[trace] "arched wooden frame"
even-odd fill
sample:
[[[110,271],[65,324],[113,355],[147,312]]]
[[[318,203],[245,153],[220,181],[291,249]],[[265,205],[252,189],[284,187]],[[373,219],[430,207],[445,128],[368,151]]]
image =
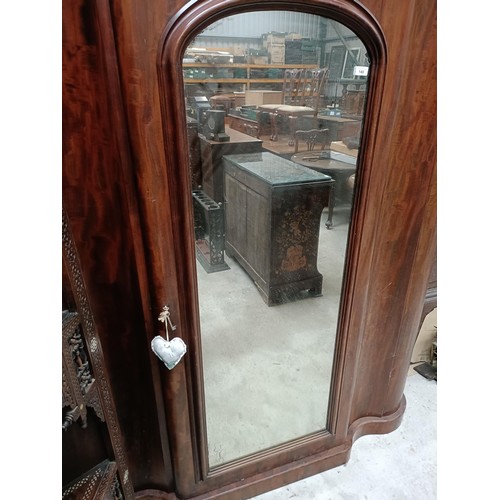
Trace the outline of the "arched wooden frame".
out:
[[[352,294],[362,294],[371,263],[360,264],[360,243],[365,215],[367,186],[369,182],[386,66],[386,46],[380,26],[367,10],[356,2],[345,0],[311,0],[307,1],[269,0],[210,0],[190,3],[180,10],[167,26],[160,42],[157,64],[166,160],[166,180],[172,214],[180,214],[172,221],[177,244],[174,248],[179,294],[179,319],[188,349],[185,365],[185,384],[166,383],[166,399],[172,405],[168,408],[177,492],[187,498],[216,490],[221,494],[242,490],[253,495],[344,463],[348,460],[353,441],[364,434],[390,432],[399,426],[405,407],[404,395],[395,411],[388,414],[358,417],[352,408],[353,394],[358,368],[357,355],[362,336],[361,328],[351,328]],[[339,315],[327,422],[324,430],[213,468],[209,468],[205,415],[202,360],[193,225],[186,117],[184,102],[183,55],[191,40],[200,32],[219,19],[240,13],[267,10],[292,10],[330,18],[343,24],[357,34],[365,46],[370,60],[370,75],[356,179],[351,225],[346,254],[346,267]],[[175,402],[184,398],[188,401],[188,408]],[[360,265],[366,267],[361,274]]]

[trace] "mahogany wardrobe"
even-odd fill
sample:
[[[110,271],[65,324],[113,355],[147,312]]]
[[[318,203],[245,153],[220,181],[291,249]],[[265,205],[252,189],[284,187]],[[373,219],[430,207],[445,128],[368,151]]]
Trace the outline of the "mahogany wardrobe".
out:
[[[73,0],[62,3],[62,86],[63,112],[62,191],[64,251],[63,309],[80,314],[88,354],[111,416],[104,424],[89,411],[87,428],[75,421],[63,435],[63,479],[67,484],[106,459],[118,465],[115,486],[125,498],[247,498],[348,462],[353,442],[362,435],[393,432],[405,415],[404,387],[423,309],[429,300],[436,252],[436,2],[432,0],[160,0]],[[294,182],[295,196],[311,196],[321,207],[318,213],[303,207],[294,213],[275,188],[268,215],[284,221],[274,237],[281,244],[302,231],[310,233],[305,211],[319,235],[306,256],[307,244],[294,242],[276,273],[294,271],[309,264],[312,254],[322,277],[322,293],[270,306],[261,298],[258,279],[252,279],[236,248],[225,256],[229,269],[208,271],[201,267],[195,235],[197,198],[193,193],[194,153],[187,107],[186,52],[198,35],[220,33],[229,18],[236,24],[241,16],[262,15],[263,25],[279,14],[320,17],[325,32],[350,33],[363,44],[365,58],[359,65],[369,66],[352,201],[336,280],[327,273],[337,260],[321,245],[338,242],[335,212],[332,229],[324,228],[328,191],[318,199],[311,186],[318,180],[330,187],[330,178],[311,168],[303,188]],[[228,152],[247,208],[235,230],[245,228],[247,240],[256,235],[268,246],[262,226],[254,227],[263,202],[251,178],[253,156],[275,158],[272,152],[239,154],[238,150]],[[176,366],[167,366],[151,348],[156,336],[162,346],[180,349]],[[214,203],[225,211],[226,225],[231,219],[232,203]],[[236,303],[239,295],[254,301],[239,313]],[[288,159],[282,164],[295,175],[301,167]],[[235,194],[233,180],[225,178],[224,190]],[[244,360],[257,351],[259,356],[250,365]],[[319,308],[306,322],[304,311]],[[335,308],[331,299],[334,287],[338,291]],[[278,25],[265,32],[285,31]],[[90,437],[104,432],[105,439]],[[229,344],[237,339],[236,351]],[[277,331],[287,327],[282,338]]]

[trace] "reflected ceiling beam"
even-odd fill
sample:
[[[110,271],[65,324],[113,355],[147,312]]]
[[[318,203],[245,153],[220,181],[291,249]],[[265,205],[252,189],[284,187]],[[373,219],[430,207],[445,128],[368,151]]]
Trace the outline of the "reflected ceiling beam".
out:
[[[358,59],[351,50],[348,46],[346,42],[347,40],[341,33],[338,28],[337,22],[330,20],[331,25],[346,49],[350,57],[351,57],[355,64],[358,64]],[[358,37],[353,37],[356,38]]]

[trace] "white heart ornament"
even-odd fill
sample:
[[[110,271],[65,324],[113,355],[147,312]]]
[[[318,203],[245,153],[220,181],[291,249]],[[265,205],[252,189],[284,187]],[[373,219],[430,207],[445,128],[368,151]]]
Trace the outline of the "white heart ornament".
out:
[[[178,337],[168,340],[160,336],[155,336],[151,343],[151,347],[153,351],[161,361],[163,361],[166,367],[170,370],[176,366],[186,352],[187,348],[183,340]]]

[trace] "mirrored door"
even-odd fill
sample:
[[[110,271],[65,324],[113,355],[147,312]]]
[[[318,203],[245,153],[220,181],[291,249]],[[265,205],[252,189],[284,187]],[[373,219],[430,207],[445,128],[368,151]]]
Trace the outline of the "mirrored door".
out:
[[[216,21],[192,39],[182,58],[190,157],[190,166],[203,363],[208,459],[210,468],[325,430],[327,425],[338,322],[349,233],[368,78],[367,50],[355,33],[339,23],[317,15],[283,11],[260,11],[230,16]],[[336,48],[346,54],[341,68],[333,68],[330,59]],[[296,78],[291,85],[287,81],[291,74]]]

